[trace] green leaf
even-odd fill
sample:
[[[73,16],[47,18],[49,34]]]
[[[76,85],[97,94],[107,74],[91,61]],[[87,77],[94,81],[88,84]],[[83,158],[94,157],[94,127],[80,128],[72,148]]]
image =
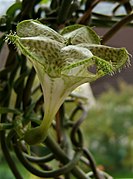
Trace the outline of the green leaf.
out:
[[[21,114],[21,112],[19,110],[6,107],[0,107],[0,114],[5,114],[10,113],[17,114]]]
[[[13,125],[12,124],[4,123],[0,123],[0,131],[8,129],[12,129],[13,127]]]
[[[17,10],[20,10],[22,6],[22,3],[18,2],[9,7],[7,11],[6,10],[6,15],[11,17],[15,17],[14,16]]]
[[[14,83],[14,89],[16,93],[20,93],[20,89],[22,84],[22,81],[28,76],[29,72],[30,71],[27,71],[25,72],[19,76],[19,77]]]
[[[40,4],[41,2],[41,4],[45,4],[49,2],[49,0],[41,0]]]

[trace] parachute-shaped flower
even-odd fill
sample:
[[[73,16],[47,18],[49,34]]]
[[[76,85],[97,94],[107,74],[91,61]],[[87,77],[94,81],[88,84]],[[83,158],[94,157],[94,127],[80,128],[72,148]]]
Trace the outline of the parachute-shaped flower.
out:
[[[92,29],[86,26],[78,25],[69,26],[63,29],[60,34],[55,31],[47,26],[40,23],[40,22],[32,20],[27,20],[20,22],[17,26],[17,33],[13,35],[14,34],[9,34],[8,37],[12,43],[16,45],[18,49],[22,53],[30,60],[33,65],[35,69],[41,84],[43,92],[44,98],[44,105],[45,113],[44,118],[40,126],[29,130],[26,132],[24,138],[27,143],[33,145],[42,142],[46,138],[48,130],[53,120],[55,115],[67,96],[76,88],[82,84],[93,81],[109,73],[111,74],[118,69],[120,69],[125,63],[129,61],[128,53],[125,48],[114,48],[106,46],[100,45],[100,39]]]

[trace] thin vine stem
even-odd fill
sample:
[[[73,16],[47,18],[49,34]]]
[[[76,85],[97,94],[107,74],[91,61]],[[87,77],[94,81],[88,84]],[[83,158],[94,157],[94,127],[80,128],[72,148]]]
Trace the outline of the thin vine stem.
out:
[[[88,150],[89,149],[83,148],[84,155],[88,158],[90,165],[91,168],[95,177],[95,179],[104,179],[100,174],[100,172],[98,172],[95,162],[92,155],[91,154]]]
[[[25,153],[24,152],[24,156],[31,162],[36,163],[43,163],[48,162],[55,158],[54,155],[55,154],[50,153],[49,155],[42,157],[31,156]]]
[[[5,158],[10,168],[16,179],[23,179],[14,162],[11,156],[8,148],[6,142],[5,131],[1,131],[0,133],[1,143],[1,148]]]
[[[92,13],[92,9],[102,0],[96,0],[92,1],[93,2],[89,1],[91,2],[90,5],[86,11],[83,15],[83,16],[78,19],[76,23],[81,24],[87,25],[90,19]]]
[[[52,138],[49,134],[47,138],[45,141],[45,143],[49,148],[61,162],[65,164],[65,162],[66,164],[69,160],[65,153],[60,147]],[[85,173],[77,166],[75,166],[71,172],[76,178],[77,176],[77,179],[89,179],[91,178],[87,177]]]
[[[26,107],[29,103],[30,98],[31,94],[31,91],[35,77],[36,74],[34,69],[33,66],[30,72],[29,76],[26,83],[23,94],[23,104],[24,110]]]
[[[15,178],[18,179],[23,179],[23,178],[20,173],[15,164],[13,159],[12,158],[10,154],[9,149],[7,144],[6,131],[0,131],[0,136],[1,148],[4,156],[11,170],[14,175]],[[5,68],[7,68],[11,65],[13,66],[13,70],[12,70],[10,75],[8,79],[6,75],[6,77],[9,84],[10,83],[9,87],[7,91],[7,94],[10,94],[8,97],[7,99],[6,97],[3,103],[3,106],[1,107],[8,107],[9,105],[11,95],[11,90],[12,84],[14,81],[15,75],[17,71],[16,64],[17,63],[14,63],[16,56],[16,54],[13,49],[12,51],[12,46],[10,46],[11,49],[8,56],[6,63]],[[0,121],[1,123],[5,123],[7,120],[7,114],[2,114],[1,117],[1,121]]]
[[[62,0],[61,6],[59,12],[58,13],[57,22],[60,24],[64,22],[67,18],[69,10],[69,9],[71,5],[72,0],[69,0],[65,1],[67,0]]]
[[[132,13],[128,15],[114,25],[102,38],[101,43],[104,44],[111,38],[112,38],[113,35],[125,25],[131,21],[132,19],[133,21],[133,11]]]
[[[67,173],[72,170],[75,166],[75,165],[79,160],[81,156],[81,151],[77,151],[73,159],[71,160],[61,168],[56,170],[50,171],[48,171],[40,170],[36,168],[28,162],[28,161],[24,156],[21,151],[18,142],[17,144],[17,140],[14,140],[14,142],[18,145],[14,145],[14,149],[16,154],[18,158],[25,167],[27,169],[33,174],[40,177],[44,177],[47,178],[59,176],[63,174]]]

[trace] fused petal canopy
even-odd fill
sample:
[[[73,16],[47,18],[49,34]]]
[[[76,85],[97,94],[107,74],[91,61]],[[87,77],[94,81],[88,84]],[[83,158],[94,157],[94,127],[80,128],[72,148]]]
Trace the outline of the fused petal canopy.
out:
[[[84,83],[93,81],[109,73],[111,74],[118,69],[120,69],[125,63],[129,61],[128,53],[125,48],[114,48],[106,46],[100,45],[100,39],[92,29],[87,26],[75,25],[69,26],[65,28],[59,33],[35,20],[27,20],[20,22],[17,26],[17,33],[14,35],[9,33],[8,37],[17,47],[19,51],[25,55],[32,63],[36,71],[40,81],[42,88],[45,101],[44,104],[45,113],[44,118],[40,126],[27,131],[24,138],[27,143],[32,144],[36,144],[44,140],[47,135],[47,131],[51,124],[53,119],[59,108],[66,98],[75,88]]]

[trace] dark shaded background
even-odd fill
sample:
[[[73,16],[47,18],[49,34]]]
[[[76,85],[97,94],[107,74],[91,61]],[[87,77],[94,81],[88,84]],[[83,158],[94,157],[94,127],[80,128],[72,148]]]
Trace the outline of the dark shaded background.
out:
[[[114,87],[117,89],[119,89],[119,82],[122,80],[124,80],[126,83],[133,84],[133,59],[131,56],[131,66],[127,68],[123,68],[121,72],[117,72],[115,75],[111,76],[108,75],[95,81],[96,82],[91,83],[91,86],[93,90],[95,96],[97,96],[108,89],[110,87]],[[125,47],[132,56],[133,56],[133,28],[131,27],[124,27],[119,31],[111,38],[106,45],[108,45],[114,47]],[[95,30],[100,36],[101,38],[108,30],[108,28],[95,28]]]

